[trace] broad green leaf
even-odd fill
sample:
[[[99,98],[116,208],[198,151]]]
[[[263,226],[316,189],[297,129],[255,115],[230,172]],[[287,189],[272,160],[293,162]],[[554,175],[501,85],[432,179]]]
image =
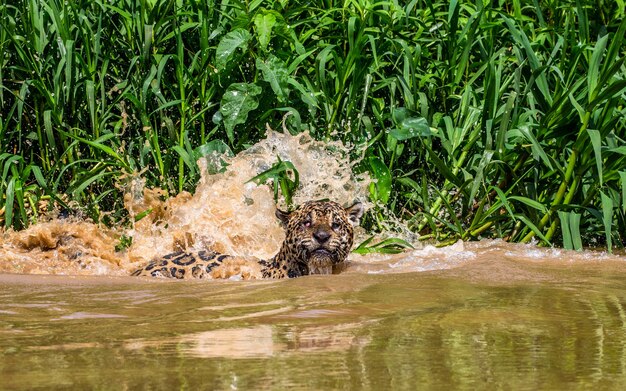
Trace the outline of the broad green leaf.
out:
[[[2,159],[4,162],[3,167],[2,182],[4,182],[8,179],[8,175],[9,171],[15,172],[15,168],[18,163],[18,162],[22,162],[24,161],[23,157],[22,157],[18,155],[13,155],[6,153],[8,154],[3,154],[3,157],[6,157],[6,160]]]
[[[413,190],[422,192],[421,191],[421,186],[414,180],[408,177],[399,177],[401,178],[397,178],[397,181],[402,184],[413,189]]]
[[[523,126],[518,129],[526,138],[527,140],[531,142],[531,149],[533,153],[533,157],[537,160],[541,159],[544,163],[549,169],[553,169],[552,165],[547,155],[542,147],[536,138],[531,130],[527,126]]]
[[[623,42],[626,37],[626,19],[624,15],[626,11],[625,5],[626,3],[622,0],[617,0],[617,9],[622,10],[622,16],[616,16],[616,20],[621,18],[621,22],[618,28],[611,37],[611,43],[608,48],[607,54],[605,58],[603,67],[601,74],[605,77],[612,75],[614,72],[610,71],[611,68],[620,61],[624,60],[623,56],[619,54],[623,52]]]
[[[374,236],[370,236],[370,237],[366,239],[361,243],[357,246],[356,247],[353,251],[353,252],[358,250],[361,249],[365,249],[370,242],[374,239]]]
[[[604,226],[607,245],[607,251],[612,254],[612,238],[611,234],[613,215],[613,201],[610,196],[607,196],[604,192],[600,191],[602,204],[602,219]]]
[[[299,55],[289,64],[287,71],[289,74],[293,74],[300,65],[301,64],[317,49],[313,49],[309,51]]]
[[[16,178],[12,177],[8,182],[7,188],[5,193],[6,201],[4,205],[5,211],[4,210],[5,227],[7,228],[11,226],[13,221],[14,195],[15,197],[15,184]]]
[[[506,135],[509,129],[511,114],[514,108],[517,97],[517,93],[512,93],[509,97],[505,106],[505,110],[503,114],[499,129],[497,130],[496,137],[496,141],[495,148],[498,155],[502,155],[505,151],[505,147]]]
[[[451,24],[453,18],[457,18],[458,16],[458,0],[451,0],[449,5],[448,12],[448,23]]]
[[[604,35],[603,37],[599,38],[593,51],[589,66],[587,73],[588,89],[589,102],[593,101],[597,93],[598,81],[600,78],[600,62],[606,48],[607,42],[609,35]]]
[[[563,245],[566,249],[579,251],[582,250],[582,242],[579,229],[581,214],[572,212],[558,211],[559,219],[561,223],[561,227],[563,238]]]
[[[21,222],[28,224],[28,218],[25,207],[24,183],[17,177],[15,184],[15,199],[18,204],[18,210],[20,218]],[[17,225],[19,225],[20,221],[16,221]]]
[[[106,176],[112,175],[116,175],[115,174],[114,172],[103,171],[93,176],[86,176],[86,179],[80,183],[80,185],[75,189],[71,192],[75,195],[82,193],[89,185],[101,179]]]
[[[324,90],[330,90],[329,85],[331,84],[332,78],[327,78],[326,74],[328,70],[326,64],[333,59],[334,50],[337,45],[328,45],[317,55],[318,69],[319,79],[323,86],[324,86]]]
[[[619,174],[620,181],[622,186],[622,213],[626,213],[626,171],[620,171]]]
[[[142,88],[141,103],[142,107],[143,107],[147,106],[148,92],[149,89],[153,82],[158,70],[156,66],[152,65],[150,72],[148,76],[144,81]]]
[[[273,181],[274,193],[274,198],[277,203],[278,199],[278,193],[279,187],[288,206],[292,204],[292,198],[299,185],[299,172],[291,161],[283,161],[278,156],[278,162],[273,165],[272,167],[247,181],[248,182],[254,182],[258,184],[262,184],[271,179]],[[292,175],[294,179],[290,179]]]
[[[432,136],[430,128],[426,119],[421,117],[410,117],[403,119],[399,127],[392,128],[389,133],[392,137],[399,141],[401,141],[417,137],[427,137]]]
[[[603,89],[598,90],[601,91],[596,95],[594,100],[589,103],[587,110],[590,110],[605,100],[614,98],[623,94],[626,90],[626,80],[613,80],[610,84]],[[623,62],[623,58],[618,61]]]
[[[523,30],[518,30],[516,24],[511,18],[503,17],[508,28],[514,38],[514,42],[521,44],[525,51],[531,67],[534,72],[537,72],[535,82],[543,97],[548,103],[552,103],[552,98],[549,91],[549,87],[545,72],[544,70],[540,69],[541,65],[539,59],[532,46],[528,37]]]
[[[109,133],[102,136],[95,140],[90,140],[74,135],[70,133],[59,131],[67,137],[71,138],[88,145],[103,152],[112,157],[119,162],[122,167],[128,172],[132,171],[127,161],[110,147],[104,144],[104,142],[116,136],[115,134]]]
[[[515,220],[515,217],[510,205],[505,194],[500,188],[496,186],[493,186],[489,189],[495,191],[500,199],[500,204],[503,205],[511,217]],[[498,209],[500,208],[499,204],[493,204],[495,205],[491,208],[497,207]]]
[[[219,109],[223,117],[223,121],[229,141],[232,143],[234,142],[234,129],[236,125],[245,123],[249,112],[257,108],[259,103],[258,98],[262,91],[261,87],[251,83],[233,83],[228,87],[221,100]]]
[[[96,116],[95,111],[96,101],[94,93],[94,83],[90,80],[85,80],[85,84],[87,99],[90,115],[92,129],[97,129]]]
[[[388,238],[370,246],[369,243],[373,240],[374,236],[372,236],[360,244],[351,252],[361,254],[377,253],[384,254],[396,254],[404,251],[407,249],[413,249],[414,247],[408,242],[402,239],[398,238]]]
[[[134,221],[137,222],[139,221],[151,213],[154,210],[151,208],[149,208],[139,213],[134,217]]]
[[[249,12],[252,12],[260,6],[265,0],[253,0],[249,2]]]
[[[316,96],[312,91],[301,84],[294,79],[289,77],[288,84],[294,87],[300,94],[300,99],[308,105],[309,109],[313,114],[319,107],[319,105]]]
[[[144,60],[147,60],[149,56],[154,36],[154,24],[145,24],[144,27],[144,33],[143,52],[143,56]]]
[[[175,100],[167,102],[162,105],[150,113],[150,115],[151,117],[154,113],[162,111],[167,108],[173,106],[180,105],[182,102],[182,100],[178,99],[179,100]]]
[[[202,157],[206,158],[208,173],[213,174],[223,171],[228,164],[222,159],[223,155],[230,157],[235,156],[229,146],[220,139],[216,139],[198,147],[194,151],[194,157],[196,161]]]
[[[220,71],[228,66],[237,49],[241,48],[243,52],[246,50],[251,37],[250,33],[246,30],[242,29],[235,29],[224,36],[219,43],[216,50],[216,68]]]
[[[569,93],[568,97],[570,101],[578,113],[579,119],[582,122],[584,120],[585,114],[586,113],[584,108],[577,102],[573,95],[574,94]]]
[[[56,143],[55,138],[53,133],[52,116],[51,118],[52,113],[51,110],[48,110],[44,111],[44,126],[47,140],[53,150],[57,149],[56,148]]]
[[[577,7],[575,8],[578,19],[579,38],[581,45],[588,45],[590,41],[589,26],[589,21],[586,9],[587,9],[585,2],[580,2],[582,1],[578,0],[576,2]]]
[[[601,145],[601,136],[599,131],[594,129],[587,129],[587,131],[591,140],[592,145],[594,152],[600,186],[604,185],[603,184],[603,172],[602,168]]]
[[[255,28],[260,46],[260,48],[264,51],[266,50],[271,38],[272,30],[276,22],[276,17],[270,12],[261,12],[256,15],[254,19]]]
[[[46,180],[45,179],[41,171],[40,167],[36,166],[32,166],[32,170],[35,177],[38,183],[42,188],[46,188],[47,186]]]
[[[547,213],[547,208],[542,204],[539,202],[526,197],[520,196],[510,196],[509,199],[516,200],[525,204],[530,207],[535,209],[543,213]]]
[[[188,22],[180,24],[180,27],[166,35],[161,40],[165,41],[169,40],[173,38],[177,35],[182,33],[190,29],[198,29],[199,27],[199,23],[195,22]]]
[[[256,64],[257,68],[262,71],[263,80],[269,83],[272,89],[278,98],[279,102],[283,103],[286,101],[289,94],[288,83],[289,76],[285,64],[274,55],[270,55],[265,61],[263,61],[257,57]]]
[[[190,154],[183,147],[179,145],[176,145],[172,147],[173,150],[178,153],[178,154],[187,166],[192,174],[195,174],[197,171],[197,167],[196,162]]]
[[[300,114],[296,109],[292,107],[287,106],[285,107],[277,108],[276,111],[283,113],[283,121],[287,130],[288,130],[290,134],[295,135],[309,129],[307,128],[309,127],[303,126],[302,121]]]
[[[617,153],[621,154],[622,155],[626,155],[626,146],[619,146],[621,147],[610,148],[605,150],[606,152]]]
[[[278,162],[274,164],[271,168],[248,180],[247,182],[254,182],[258,184],[262,184],[270,179],[275,180],[289,171],[293,171],[297,182],[298,180],[299,174],[292,162],[288,161],[284,161],[278,158]]]
[[[491,161],[494,151],[485,151],[476,169],[469,198],[468,199],[470,206],[474,202],[474,198],[478,190],[480,185],[483,183],[484,171]]]
[[[568,212],[563,211],[558,211],[558,215],[560,220],[563,240],[563,246],[565,249],[572,250],[573,246],[569,224]]]
[[[583,249],[582,243],[582,239],[580,233],[580,226],[581,214],[572,212],[569,215],[569,225],[571,232],[571,238],[574,250],[579,251]]]
[[[194,155],[196,159],[210,155],[214,154],[225,155],[230,157],[234,156],[233,152],[228,145],[221,140],[216,139],[198,147],[194,150]]]
[[[394,108],[392,111],[392,117],[394,122],[399,125],[400,124],[407,118],[408,114],[407,109],[404,107],[397,107],[399,108]]]
[[[375,156],[369,157],[369,163],[372,170],[372,175],[376,182],[370,185],[370,194],[373,195],[373,199],[382,201],[384,205],[388,203],[391,192],[392,178],[389,169],[381,159]]]
[[[118,7],[111,5],[106,2],[100,2],[97,4],[101,7],[110,9],[114,11],[124,18],[125,19],[129,21],[132,20],[133,17],[131,13]]]

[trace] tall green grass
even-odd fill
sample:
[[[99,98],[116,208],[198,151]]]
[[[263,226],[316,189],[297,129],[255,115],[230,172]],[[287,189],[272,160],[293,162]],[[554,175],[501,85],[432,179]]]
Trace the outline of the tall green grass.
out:
[[[41,198],[80,205],[95,219],[113,223],[124,218],[121,191],[124,173],[140,172],[148,184],[176,192],[193,188],[198,177],[197,158],[214,150],[238,152],[264,136],[265,122],[278,129],[285,113],[290,132],[309,131],[319,139],[341,139],[367,151],[358,170],[369,171],[377,180],[369,196],[381,207],[369,214],[368,225],[377,230],[386,227],[385,205],[425,239],[443,241],[499,237],[514,241],[536,241],[578,249],[585,245],[623,246],[626,229],[626,86],[624,1],[600,2],[586,0],[436,1],[221,1],[125,0],[101,1],[20,0],[0,6],[0,134],[4,225],[22,229],[36,219]]]

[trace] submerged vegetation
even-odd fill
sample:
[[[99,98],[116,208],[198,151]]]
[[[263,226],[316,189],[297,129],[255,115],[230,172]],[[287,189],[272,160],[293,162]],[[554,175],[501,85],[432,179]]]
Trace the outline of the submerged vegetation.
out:
[[[292,133],[308,131],[320,140],[340,139],[364,159],[357,167],[378,180],[371,188],[371,200],[382,208],[369,215],[370,227],[384,226],[386,209],[405,220],[423,238],[444,241],[499,237],[514,241],[563,244],[567,248],[604,245],[609,249],[626,244],[626,26],[624,1],[561,0],[557,1],[515,0],[311,1],[17,0],[0,5],[0,158],[1,179],[0,217],[6,227],[22,228],[37,220],[41,207],[53,201],[69,209],[79,204],[91,218],[111,225],[125,218],[121,183],[128,174],[139,172],[148,184],[174,193],[193,189],[199,175],[195,160],[214,151],[239,152],[264,136],[266,123],[277,129],[287,112],[285,127]],[[276,186],[290,190],[298,182],[279,178],[279,170],[270,175]]]

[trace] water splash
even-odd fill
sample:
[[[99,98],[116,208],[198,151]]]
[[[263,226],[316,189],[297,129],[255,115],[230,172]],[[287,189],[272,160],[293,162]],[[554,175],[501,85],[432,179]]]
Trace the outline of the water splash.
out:
[[[6,232],[2,234],[2,244],[0,248],[0,272],[31,274],[103,275],[122,275],[126,274],[121,265],[121,259],[115,251],[115,244],[119,235],[113,231],[88,222],[72,221],[68,219],[56,220],[37,224],[24,231],[16,232]]]
[[[307,200],[327,198],[347,205],[357,200],[365,201],[370,180],[366,175],[355,177],[345,147],[339,143],[323,143],[313,140],[307,133],[293,136],[268,130],[267,137],[247,150],[231,158],[225,158],[228,167],[223,173],[209,174],[211,159],[198,161],[202,174],[194,195],[183,193],[160,204],[160,197],[145,191],[143,197],[137,197],[128,202],[127,209],[137,211],[153,208],[160,211],[148,220],[139,222],[129,234],[133,237],[133,244],[128,253],[131,260],[168,253],[174,250],[194,249],[199,250],[208,248],[227,254],[267,258],[275,254],[284,238],[283,231],[274,215],[275,205],[271,188],[266,185],[258,185],[248,181],[269,168],[280,159],[292,162],[300,174],[300,186],[294,197],[295,205]],[[161,223],[153,218],[158,217]]]

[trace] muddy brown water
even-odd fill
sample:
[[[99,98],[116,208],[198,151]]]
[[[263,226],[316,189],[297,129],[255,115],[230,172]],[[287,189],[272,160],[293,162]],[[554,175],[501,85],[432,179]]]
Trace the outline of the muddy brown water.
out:
[[[273,191],[267,186],[248,181],[280,159],[291,161],[299,170],[301,183],[294,202],[327,198],[348,205],[358,199],[367,205],[370,178],[353,175],[346,147],[339,144],[321,144],[304,135],[293,136],[268,131],[268,138],[229,160],[226,171],[212,175],[218,157],[199,162],[203,175],[193,194],[183,193],[171,198],[160,189],[145,189],[140,173],[127,179],[124,202],[131,217],[147,215],[130,226],[105,228],[82,218],[51,219],[19,232],[0,232],[0,389],[123,389],[311,390],[340,389],[373,390],[456,389],[623,389],[626,385],[626,256],[587,251],[579,253],[492,241],[456,244],[443,249],[422,245],[403,225],[387,215],[388,230],[377,237],[396,236],[413,243],[417,249],[396,255],[351,255],[347,269],[340,274],[275,281],[170,281],[127,277],[133,268],[172,251],[212,249],[226,254],[267,257],[274,254],[285,236],[274,215]],[[133,241],[124,251],[115,250],[123,235]],[[370,234],[359,228],[354,243],[362,243]]]
[[[423,249],[399,256],[371,259],[352,256],[348,269],[340,275],[314,276],[278,281],[169,281],[119,277],[0,275],[0,389],[370,389],[621,389],[626,385],[626,264],[624,258],[591,252],[575,253],[494,242],[469,243],[461,249]],[[465,259],[451,267],[452,259]]]

